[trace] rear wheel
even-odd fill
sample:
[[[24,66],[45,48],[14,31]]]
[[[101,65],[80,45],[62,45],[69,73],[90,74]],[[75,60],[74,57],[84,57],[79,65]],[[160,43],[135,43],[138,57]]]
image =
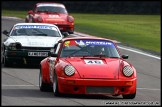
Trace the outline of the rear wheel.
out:
[[[58,81],[56,73],[54,73],[53,86],[53,92],[55,96],[59,96],[60,94],[58,88]]]
[[[122,95],[124,99],[134,99],[136,95],[136,93],[132,94],[124,95]]]

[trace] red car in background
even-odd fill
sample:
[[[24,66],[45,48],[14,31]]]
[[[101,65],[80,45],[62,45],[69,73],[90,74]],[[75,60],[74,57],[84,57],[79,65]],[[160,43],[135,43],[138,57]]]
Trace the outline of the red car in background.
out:
[[[57,25],[61,32],[75,33],[74,32],[74,17],[68,14],[68,13],[65,6],[63,4],[59,3],[51,3],[45,2],[47,3],[37,3],[34,8],[34,10],[30,10],[28,11],[28,15],[26,16],[25,21],[27,23],[48,23]]]
[[[108,95],[112,95],[116,96],[121,95],[126,99],[131,99],[135,98],[136,94],[136,84],[137,78],[136,71],[132,64],[131,64],[124,59],[128,59],[128,55],[121,55],[119,50],[116,45],[116,44],[109,40],[101,38],[93,37],[71,37],[73,38],[67,37],[69,38],[64,38],[57,43],[54,48],[55,52],[48,57],[41,61],[40,66],[39,82],[39,86],[41,91],[46,91],[53,87],[53,93],[57,96],[61,94],[83,94]]]

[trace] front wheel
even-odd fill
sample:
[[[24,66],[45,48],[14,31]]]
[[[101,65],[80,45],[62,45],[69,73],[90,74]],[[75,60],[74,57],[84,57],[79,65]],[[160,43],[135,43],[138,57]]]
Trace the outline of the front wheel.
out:
[[[12,62],[9,62],[6,57],[5,55],[2,60],[4,60],[2,62],[4,65],[4,67],[10,67],[12,64]]]
[[[67,33],[71,34],[74,34],[74,31],[70,31]]]
[[[25,19],[25,23],[28,23],[28,19],[26,17]]]
[[[132,94],[124,95],[122,95],[124,99],[134,99],[136,95],[136,93]]]

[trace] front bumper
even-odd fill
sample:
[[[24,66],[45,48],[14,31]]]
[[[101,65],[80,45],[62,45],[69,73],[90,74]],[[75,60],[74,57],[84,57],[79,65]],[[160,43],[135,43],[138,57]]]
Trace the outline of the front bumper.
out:
[[[35,50],[30,51],[26,50],[10,51],[6,50],[4,55],[6,59],[5,59],[7,62],[21,64],[31,64],[38,65],[40,62],[42,60],[48,56],[49,52],[50,51],[40,51],[42,50],[36,51],[37,50],[33,51]],[[47,54],[43,56],[44,55],[41,55],[42,52],[45,53]]]
[[[42,23],[47,23],[56,25],[59,29],[61,32],[74,32],[74,23],[63,23],[65,24],[57,23],[57,24],[54,22],[44,22]]]
[[[59,28],[61,32],[73,32],[74,30],[74,26],[72,25],[64,25],[59,24],[55,25],[59,27],[57,28]]]
[[[119,95],[134,94],[136,91],[136,78],[132,79],[124,80],[120,79],[116,80],[100,79],[75,79],[65,78],[59,77],[58,80],[58,85],[60,93],[77,94],[94,94],[111,95]]]

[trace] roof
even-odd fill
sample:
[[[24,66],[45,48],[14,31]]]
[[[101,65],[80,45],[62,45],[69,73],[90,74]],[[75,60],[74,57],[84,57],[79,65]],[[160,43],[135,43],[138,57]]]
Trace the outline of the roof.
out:
[[[42,2],[35,4],[38,6],[56,6],[65,8],[64,4],[52,2]]]

